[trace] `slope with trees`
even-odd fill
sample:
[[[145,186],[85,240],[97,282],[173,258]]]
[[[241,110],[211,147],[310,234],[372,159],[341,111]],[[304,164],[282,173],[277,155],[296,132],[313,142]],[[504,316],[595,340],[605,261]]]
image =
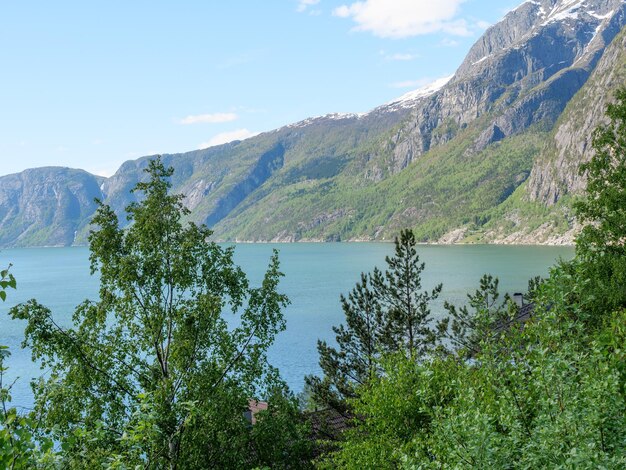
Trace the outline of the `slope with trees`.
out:
[[[391,240],[403,228],[412,227],[418,240],[452,242],[497,241],[535,243],[571,241],[560,236],[571,231],[571,199],[564,198],[558,208],[547,207],[553,199],[580,184],[571,180],[571,169],[590,156],[587,146],[577,138],[579,119],[585,127],[597,125],[599,102],[624,80],[623,35],[618,34],[626,23],[626,5],[620,0],[591,0],[575,3],[564,0],[543,0],[522,3],[479,38],[455,74],[445,85],[392,101],[364,114],[331,114],[298,122],[239,142],[164,157],[166,164],[176,167],[172,188],[186,195],[192,221],[209,224],[220,240],[277,241],[366,239]],[[0,178],[0,246],[85,244],[89,230],[88,223],[95,208],[83,194],[98,194],[120,215],[133,197],[128,191],[143,178],[150,156],[125,163],[112,178],[103,179],[73,171],[40,169]],[[66,175],[59,188],[51,173]],[[50,205],[51,195],[59,195],[58,204]],[[587,83],[586,97],[576,94]],[[546,147],[546,139],[556,141]]]

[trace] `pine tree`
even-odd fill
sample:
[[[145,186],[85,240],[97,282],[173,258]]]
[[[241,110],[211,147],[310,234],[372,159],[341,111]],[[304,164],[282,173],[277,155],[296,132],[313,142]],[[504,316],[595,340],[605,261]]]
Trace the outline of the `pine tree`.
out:
[[[387,256],[386,261],[388,268],[383,274],[378,268],[374,270],[371,281],[376,296],[381,303],[385,312],[386,332],[385,340],[392,350],[404,350],[410,358],[418,359],[432,351],[439,338],[436,330],[430,327],[432,319],[430,307],[431,302],[437,299],[442,289],[442,284],[437,285],[432,291],[422,290],[422,273],[425,268],[425,263],[421,262],[416,249],[416,241],[413,232],[409,229],[401,231],[400,236],[395,238],[395,255],[391,257]]]
[[[345,318],[345,324],[333,327],[338,348],[330,347],[326,341],[318,341],[319,363],[325,377],[307,376],[305,381],[310,390],[314,403],[325,407],[329,407],[342,412],[346,411],[345,399],[355,397],[355,388],[368,382],[377,371],[376,358],[384,341],[385,329],[382,307],[369,283],[369,276],[362,273],[361,280],[349,294],[347,298],[342,294],[340,299]]]
[[[451,346],[463,356],[472,356],[479,352],[481,342],[488,341],[496,334],[498,325],[506,325],[518,310],[507,293],[500,302],[499,280],[486,273],[480,280],[480,287],[472,294],[467,294],[469,304],[458,308],[446,301],[444,307],[448,312],[449,316],[438,322],[437,328],[450,342]],[[529,286],[539,282],[536,277],[529,284]]]
[[[414,234],[409,230],[403,230],[395,240],[395,255],[386,257],[387,271],[376,269],[371,274],[361,274],[361,280],[347,297],[342,296],[341,301],[346,323],[333,328],[337,347],[330,346],[324,341],[318,341],[319,362],[324,377],[307,376],[305,381],[315,405],[332,408],[344,413],[348,410],[347,399],[353,398],[358,387],[367,385],[370,380],[379,373],[378,361],[382,354],[401,351],[414,360],[419,360],[434,349],[440,337],[435,329],[430,327],[431,319],[430,303],[437,298],[442,288],[441,283],[431,291],[422,290],[421,276],[425,266],[417,254]]]

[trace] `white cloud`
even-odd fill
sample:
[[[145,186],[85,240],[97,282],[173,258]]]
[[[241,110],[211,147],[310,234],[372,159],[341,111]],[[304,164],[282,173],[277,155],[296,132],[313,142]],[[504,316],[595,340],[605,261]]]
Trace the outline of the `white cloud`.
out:
[[[460,45],[460,42],[456,40],[448,38],[444,38],[441,42],[440,44],[445,47],[456,47]]]
[[[407,53],[396,53],[394,54],[386,55],[385,58],[386,60],[395,61],[411,61],[416,59],[420,57],[421,56],[417,54]]]
[[[308,7],[313,6],[319,3],[321,1],[319,0],[300,0],[297,7],[296,11],[301,12],[305,12]]]
[[[253,137],[259,134],[259,132],[254,132],[247,130],[249,129],[239,129],[232,131],[220,133],[211,138],[210,140],[199,145],[199,149],[202,149],[238,140],[244,140],[248,138]]]
[[[179,121],[181,125],[186,125],[201,123],[219,123],[230,122],[236,120],[239,116],[235,113],[214,113],[212,114],[190,115]]]
[[[461,36],[466,36],[471,34],[470,28],[464,19],[457,18],[460,5],[466,0],[438,0],[434,2],[430,0],[364,0],[341,6],[333,10],[333,15],[342,18],[351,18],[356,24],[353,30],[370,32],[376,36],[386,38],[401,38],[440,32]]]

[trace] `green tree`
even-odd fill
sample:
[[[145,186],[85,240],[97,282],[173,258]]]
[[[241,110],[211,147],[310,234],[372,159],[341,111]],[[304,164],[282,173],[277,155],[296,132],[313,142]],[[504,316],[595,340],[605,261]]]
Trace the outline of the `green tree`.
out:
[[[406,229],[401,231],[400,236],[395,238],[395,255],[386,257],[387,268],[384,273],[376,268],[372,275],[371,282],[376,296],[379,300],[385,313],[387,331],[385,341],[393,350],[403,351],[411,358],[418,360],[434,349],[439,339],[436,329],[431,327],[432,317],[430,307],[431,302],[437,299],[442,289],[442,284],[438,284],[432,291],[422,290],[422,273],[425,268],[425,263],[421,262],[416,249],[416,240],[413,231]]]
[[[323,468],[437,469],[442,468],[593,468],[622,469],[626,464],[626,396],[624,392],[626,377],[624,342],[626,338],[626,311],[608,315],[604,326],[590,334],[582,323],[563,317],[552,307],[547,312],[542,305],[537,321],[533,320],[522,329],[513,329],[499,341],[485,343],[472,361],[460,361],[452,356],[436,356],[430,361],[418,363],[400,354],[388,355],[380,361],[384,371],[366,387],[357,389],[357,398],[352,401],[353,410],[360,418],[338,444],[338,450],[321,462]]]
[[[576,241],[576,250],[581,279],[586,280],[586,300],[594,299],[592,309],[601,310],[626,306],[626,216],[626,89],[621,89],[616,94],[616,102],[608,105],[606,113],[610,123],[598,127],[593,134],[593,148],[595,153],[589,162],[581,165],[580,173],[587,176],[586,197],[575,205],[577,217],[585,226]]]
[[[626,91],[619,91],[617,102],[607,108],[610,124],[600,127],[594,134],[595,157],[581,169],[589,176],[588,197],[577,205],[579,216],[587,224],[577,241],[576,258],[571,262],[559,261],[546,281],[530,280],[528,294],[535,306],[534,316],[521,327],[508,329],[506,334],[494,334],[493,328],[508,317],[510,302],[499,303],[496,281],[487,275],[465,309],[450,309],[451,318],[442,330],[452,326],[452,336],[461,350],[472,350],[473,361],[459,360],[456,356],[434,355],[430,361],[417,362],[400,354],[382,357],[383,372],[364,387],[359,387],[350,403],[359,420],[322,464],[330,468],[398,468],[419,469],[460,468],[543,468],[626,469],[626,307],[626,211]]]
[[[480,287],[472,294],[467,294],[468,304],[458,308],[454,305],[446,301],[444,307],[450,315],[442,320],[437,325],[439,332],[450,340],[451,346],[463,356],[474,356],[480,349],[481,343],[488,342],[498,335],[498,328],[507,326],[518,310],[507,294],[500,301],[499,280],[490,275],[486,274],[480,279]]]
[[[348,400],[355,397],[356,389],[367,385],[380,371],[378,361],[382,354],[398,351],[417,361],[433,350],[439,338],[436,330],[430,327],[431,317],[430,304],[441,292],[442,286],[438,285],[431,291],[422,290],[421,276],[426,264],[420,262],[416,249],[416,240],[411,230],[403,230],[395,240],[395,255],[386,257],[387,269],[383,272],[377,268],[370,274],[361,274],[361,280],[347,297],[340,296],[346,323],[333,328],[337,347],[330,346],[324,341],[318,341],[319,363],[324,374],[322,378],[309,376],[305,380],[311,392],[313,402],[319,406],[330,407],[343,413],[349,411]]]
[[[376,361],[380,353],[387,345],[385,320],[381,304],[369,284],[369,276],[362,273],[361,280],[346,298],[342,293],[340,300],[345,317],[345,324],[333,327],[337,348],[331,346],[325,341],[318,341],[319,364],[324,374],[323,378],[312,376],[305,377],[305,383],[311,394],[310,400],[317,406],[329,407],[342,413],[348,413],[346,399],[355,397],[355,387],[364,385],[376,375],[378,368]]]
[[[56,461],[56,455],[53,449],[53,442],[49,439],[43,439],[38,443],[35,435],[37,431],[38,424],[28,416],[19,413],[15,407],[11,407],[11,389],[14,382],[10,384],[5,383],[5,378],[8,368],[4,363],[10,356],[10,352],[7,346],[0,346],[0,467],[10,469],[23,469],[52,467]],[[11,264],[7,269],[0,271],[0,300],[5,301],[7,297],[5,292],[9,288],[15,289],[17,285],[14,276],[9,272]]]
[[[148,163],[148,180],[135,185],[142,199],[127,206],[129,227],[123,231],[113,210],[101,202],[92,223],[96,230],[89,235],[91,271],[100,275],[99,300],[82,302],[75,310],[72,329],[59,327],[49,310],[34,300],[12,309],[12,317],[27,320],[25,345],[31,348],[34,358],[52,372],[35,386],[36,416],[62,446],[65,467],[86,468],[101,465],[155,468],[246,468],[259,464],[259,453],[254,451],[255,434],[244,416],[249,400],[283,387],[275,370],[268,365],[265,352],[285,325],[282,310],[289,300],[277,291],[280,275],[277,253],[273,255],[260,287],[251,288],[243,271],[233,263],[234,248],[223,248],[207,239],[211,233],[205,226],[182,225],[188,210],[182,205],[182,196],[169,194],[171,169],[166,169],[158,158]],[[272,462],[277,467],[293,465],[294,459],[288,448],[283,451],[292,462]],[[275,415],[284,420],[289,413],[267,413],[264,418],[269,424]],[[296,403],[286,395],[281,402],[288,407]],[[230,311],[236,317],[230,327],[225,314]],[[285,446],[298,444],[299,435]]]

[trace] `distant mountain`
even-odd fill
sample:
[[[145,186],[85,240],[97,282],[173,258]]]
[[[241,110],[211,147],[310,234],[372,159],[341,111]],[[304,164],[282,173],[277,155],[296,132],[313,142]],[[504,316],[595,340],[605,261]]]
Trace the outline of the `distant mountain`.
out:
[[[579,162],[589,157],[588,144],[581,141],[602,118],[604,104],[613,90],[624,83],[623,35],[618,35],[626,23],[626,3],[622,0],[546,0],[525,2],[492,27],[476,43],[454,75],[363,114],[333,114],[312,118],[242,141],[193,152],[164,156],[165,163],[174,167],[173,190],[184,193],[194,221],[210,224],[219,240],[267,241],[389,239],[402,227],[413,227],[423,241],[558,242],[563,233],[572,231],[567,195],[584,185],[572,171]],[[37,169],[0,178],[0,246],[84,244],[94,206],[92,197],[101,197],[120,214],[133,197],[128,191],[142,176],[149,157],[124,163],[114,176],[105,180],[74,169]]]
[[[100,186],[104,179],[81,170],[74,170],[65,168],[48,167],[23,171],[22,173],[0,177],[0,246],[49,246],[70,245],[74,243],[78,232],[83,230],[96,208],[94,198],[103,198]]]

